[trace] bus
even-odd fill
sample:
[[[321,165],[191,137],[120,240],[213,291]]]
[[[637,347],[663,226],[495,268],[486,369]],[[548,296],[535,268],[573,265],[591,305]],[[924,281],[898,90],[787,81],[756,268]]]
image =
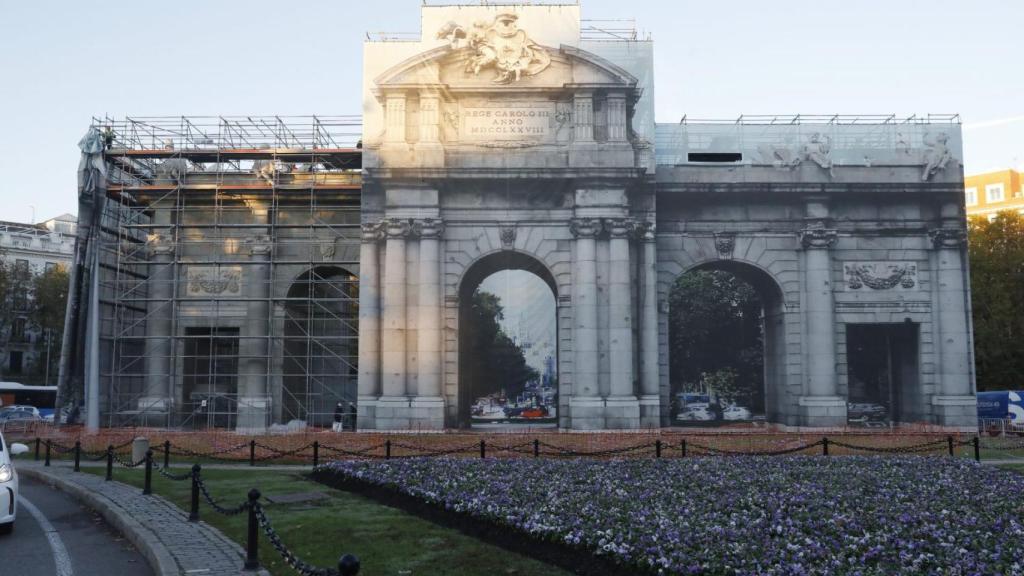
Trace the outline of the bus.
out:
[[[44,419],[48,420],[53,417],[55,406],[57,390],[57,386],[29,386],[13,382],[0,382],[0,409],[7,406],[18,405],[26,405],[36,407]]]

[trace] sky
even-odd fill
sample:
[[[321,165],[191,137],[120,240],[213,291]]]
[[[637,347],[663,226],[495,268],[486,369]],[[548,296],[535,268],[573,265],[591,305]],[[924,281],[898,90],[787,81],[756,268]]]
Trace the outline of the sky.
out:
[[[521,270],[502,270],[487,277],[480,283],[479,290],[493,294],[498,297],[503,308],[503,319],[498,322],[505,333],[521,345],[527,341],[532,345],[524,353],[527,364],[543,375],[545,358],[556,355],[555,345],[557,321],[555,299],[550,287],[538,276],[530,272]]]
[[[94,116],[360,114],[361,46],[367,32],[418,32],[420,0],[329,1],[187,0],[33,1],[0,0],[0,107],[5,135],[0,140],[0,220],[37,221],[76,209],[75,185],[79,141]],[[959,113],[963,117],[966,173],[1024,166],[1024,3],[1017,0],[814,0],[676,0],[583,0],[583,18],[631,18],[655,40],[655,103],[658,122],[675,122],[685,113],[690,118],[733,118],[741,114],[894,114]]]

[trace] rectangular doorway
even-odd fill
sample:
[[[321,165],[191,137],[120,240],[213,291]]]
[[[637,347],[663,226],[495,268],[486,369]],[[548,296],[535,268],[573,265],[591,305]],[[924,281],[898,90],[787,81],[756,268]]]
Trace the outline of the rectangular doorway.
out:
[[[916,421],[921,419],[921,399],[918,364],[918,343],[919,325],[915,323],[893,324],[848,324],[846,328],[847,365],[848,383],[847,387],[848,425],[853,427],[886,428],[895,423]]]
[[[190,413],[186,415],[193,426],[201,428],[206,427],[231,428],[235,422],[238,382],[239,328],[230,328],[186,327],[183,383],[185,404]]]

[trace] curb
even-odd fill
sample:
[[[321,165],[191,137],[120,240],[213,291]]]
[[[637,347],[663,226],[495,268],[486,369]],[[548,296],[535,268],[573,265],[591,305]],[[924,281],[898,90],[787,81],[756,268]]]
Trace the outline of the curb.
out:
[[[119,508],[110,504],[111,500],[105,496],[91,491],[75,483],[48,473],[39,466],[21,464],[17,469],[18,473],[44,483],[73,497],[101,515],[104,519],[122,534],[143,556],[154,571],[155,576],[181,576],[183,572],[167,547],[157,539],[148,536],[153,532]],[[262,568],[258,571],[243,571],[240,566],[239,573],[254,576],[270,576],[268,572]],[[239,545],[222,536],[223,541],[230,543],[239,554],[240,561],[244,556],[244,551]]]

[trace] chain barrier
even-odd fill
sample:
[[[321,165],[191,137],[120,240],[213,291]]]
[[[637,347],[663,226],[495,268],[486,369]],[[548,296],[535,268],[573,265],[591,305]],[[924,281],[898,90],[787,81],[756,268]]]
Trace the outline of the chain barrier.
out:
[[[184,481],[192,478],[192,474],[191,470],[183,474],[174,474],[168,471],[166,468],[154,461],[151,466],[162,476],[173,481]]]
[[[594,457],[611,456],[628,453],[643,449],[650,449],[654,447],[655,443],[647,443],[624,447],[594,451],[581,451],[563,448],[559,446],[544,442],[539,442],[538,446],[549,450],[547,451],[541,451],[540,454],[551,456],[573,456]]]
[[[288,565],[302,576],[338,576],[340,572],[331,568],[321,568],[313,566],[301,560],[291,551],[287,548],[279,536],[273,528],[262,506],[257,503],[254,508],[259,524],[273,547]]]
[[[312,443],[303,446],[289,451],[282,451],[272,447],[259,443],[254,443],[255,447],[271,452],[271,454],[258,457],[252,459],[253,462],[261,462],[279,458],[284,458],[294,456],[304,451],[313,447]]]
[[[371,453],[385,448],[385,443],[375,444],[359,450],[349,450],[324,444],[319,445],[319,450],[324,451],[356,457],[377,458],[382,458],[383,456]]]
[[[792,454],[825,444],[823,439],[815,442],[794,447],[774,450],[751,451],[735,450],[721,448],[717,448],[697,443],[689,442],[688,445],[691,449],[701,450],[709,455],[722,454],[732,456],[771,456]],[[836,444],[830,439],[829,444]]]
[[[403,455],[399,456],[392,454],[391,458],[404,458],[428,456],[443,456],[461,453],[477,453],[480,449],[480,444],[476,443],[466,446],[447,449],[434,449],[396,442],[391,443],[392,448],[400,448],[408,450],[421,452],[419,454]]]
[[[115,462],[122,466],[122,467],[132,469],[144,465],[147,459],[145,456],[137,462],[132,463],[130,460],[126,460],[122,459],[119,455],[115,454],[113,456]]]
[[[235,461],[237,458],[223,458],[222,455],[237,451],[243,448],[248,448],[250,445],[249,441],[241,444],[223,449],[205,453],[192,450],[184,447],[180,447],[176,450],[171,450],[171,455],[180,456],[186,456],[228,461]]]
[[[850,444],[835,440],[830,439],[830,444],[834,446],[841,447],[853,450],[858,450],[868,452],[893,454],[900,453],[914,453],[934,451],[941,448],[945,449],[949,445],[946,439],[906,446],[888,447],[873,447]]]
[[[228,516],[234,516],[240,514],[249,508],[249,503],[247,500],[235,508],[226,508],[220,505],[210,494],[201,476],[197,476],[195,480],[204,499],[214,510],[223,515]]]

